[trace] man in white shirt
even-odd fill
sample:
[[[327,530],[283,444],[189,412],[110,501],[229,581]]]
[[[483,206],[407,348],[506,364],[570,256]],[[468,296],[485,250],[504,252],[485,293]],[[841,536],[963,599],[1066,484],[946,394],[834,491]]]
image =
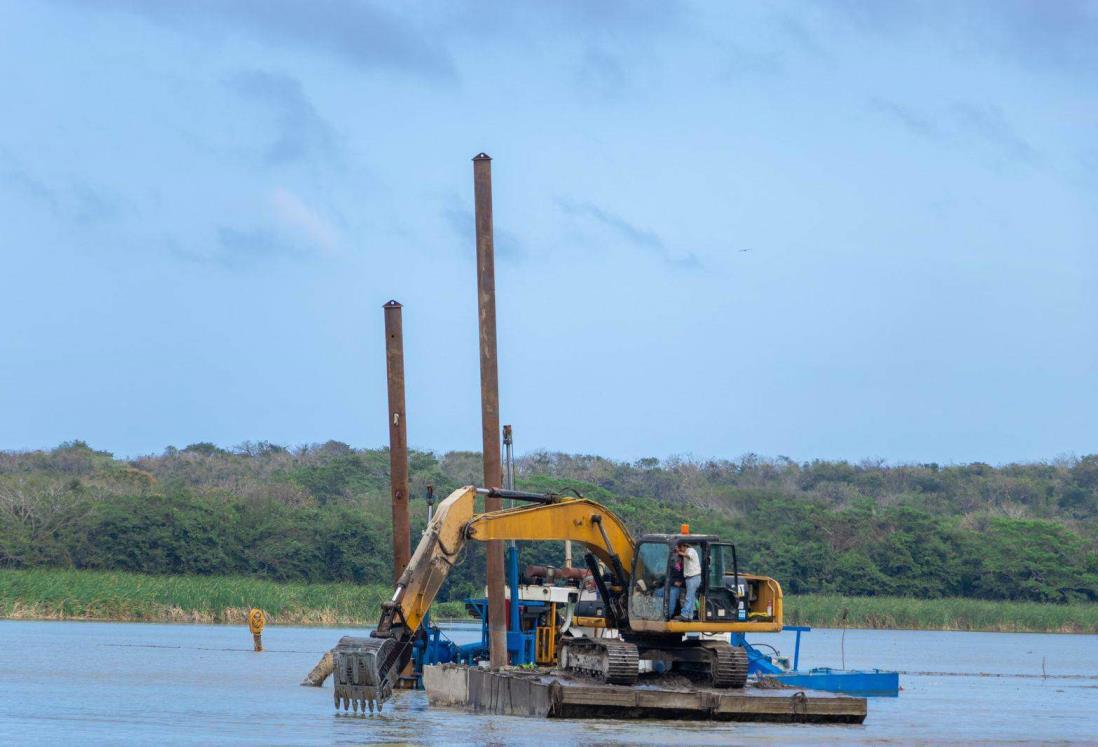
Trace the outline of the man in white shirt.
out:
[[[685,541],[680,540],[677,544],[676,549],[677,554],[681,556],[683,561],[683,572],[685,579],[685,597],[679,619],[685,621],[691,621],[695,613],[696,596],[701,584],[701,565],[697,551]]]

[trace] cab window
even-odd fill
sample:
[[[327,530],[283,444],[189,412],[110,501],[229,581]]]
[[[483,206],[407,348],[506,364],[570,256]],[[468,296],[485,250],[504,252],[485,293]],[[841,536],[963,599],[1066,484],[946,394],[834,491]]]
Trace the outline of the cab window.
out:
[[[732,576],[734,572],[733,549],[730,544],[714,544],[709,546],[709,577],[708,584],[710,588],[719,588],[725,585],[725,576]]]
[[[734,621],[742,619],[740,615],[735,577],[733,547],[729,544],[710,544],[708,550],[708,569],[707,588],[705,602],[707,620]]]
[[[636,553],[630,598],[630,616],[640,619],[651,620],[661,620],[665,618],[664,607],[667,579],[667,573],[670,548],[666,543],[648,542],[640,544]]]

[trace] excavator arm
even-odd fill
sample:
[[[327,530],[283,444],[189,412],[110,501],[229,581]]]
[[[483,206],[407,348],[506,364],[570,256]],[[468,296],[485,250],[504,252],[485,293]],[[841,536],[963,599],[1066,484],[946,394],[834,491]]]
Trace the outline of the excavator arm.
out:
[[[539,541],[569,541],[581,543],[619,577],[619,581],[626,583],[632,568],[635,547],[631,536],[622,521],[606,508],[585,498],[559,498],[552,496],[557,502],[481,514],[472,518],[466,526],[466,538],[481,541],[504,540]]]
[[[389,634],[396,625],[404,626],[412,635],[417,631],[451,569],[459,562],[465,543],[465,528],[474,515],[475,487],[465,487],[455,491],[440,504],[397,583],[397,587],[392,600],[383,604],[382,615],[377,632],[382,635]]]
[[[465,526],[473,516],[476,492],[474,487],[465,487],[454,491],[440,504],[398,581],[393,597],[384,603],[377,628],[368,637],[344,636],[333,650],[334,699],[336,708],[374,711],[375,703],[379,711],[390,695],[400,673],[410,658],[413,640],[439,589],[460,557],[465,541]]]
[[[581,543],[613,572],[621,589],[627,588],[635,547],[629,532],[618,517],[595,502],[582,498],[498,491],[492,493],[539,504],[479,514],[475,513],[476,494],[490,492],[469,486],[454,491],[439,506],[402,575],[392,598],[383,604],[380,622],[369,638],[345,636],[333,652],[336,707],[360,709],[379,707],[389,696],[400,672],[410,657],[412,642],[440,588],[460,558],[466,541],[517,540],[527,541],[566,540]]]

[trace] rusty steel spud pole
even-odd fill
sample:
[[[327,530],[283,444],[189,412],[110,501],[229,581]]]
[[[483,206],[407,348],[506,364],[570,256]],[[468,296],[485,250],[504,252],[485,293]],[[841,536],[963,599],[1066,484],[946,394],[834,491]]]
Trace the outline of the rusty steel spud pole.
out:
[[[409,486],[408,465],[402,325],[402,305],[392,299],[384,307],[388,396],[388,408],[392,512],[394,583],[399,579],[410,559],[410,531],[408,509]]]
[[[487,154],[481,153],[473,158],[480,355],[484,487],[503,488],[501,460],[494,265],[494,248],[491,183],[491,159]],[[489,619],[490,667],[499,669],[507,665],[507,644],[504,578],[503,542],[492,541],[487,544],[487,578]],[[485,511],[496,511],[502,507],[499,497],[485,497]]]

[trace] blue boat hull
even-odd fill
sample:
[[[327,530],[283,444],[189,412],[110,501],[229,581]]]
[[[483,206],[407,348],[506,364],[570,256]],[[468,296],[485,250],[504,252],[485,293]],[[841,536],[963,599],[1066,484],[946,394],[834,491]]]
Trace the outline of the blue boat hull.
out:
[[[894,671],[870,670],[836,670],[828,668],[818,668],[807,671],[793,671],[777,674],[761,675],[792,687],[863,696],[885,696],[896,697],[899,693],[899,674]]]

